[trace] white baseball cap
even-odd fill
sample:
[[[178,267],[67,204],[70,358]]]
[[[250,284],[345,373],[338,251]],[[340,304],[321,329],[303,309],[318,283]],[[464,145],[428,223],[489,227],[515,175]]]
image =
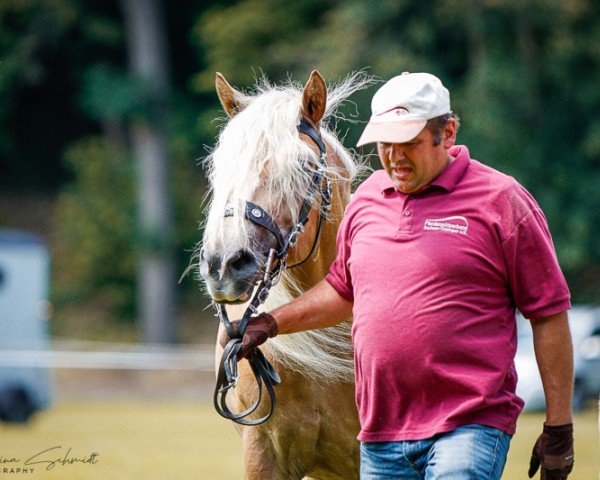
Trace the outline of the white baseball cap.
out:
[[[372,115],[359,140],[357,146],[375,142],[402,143],[409,141],[416,137],[425,126],[429,119],[451,112],[449,92],[438,78],[428,73],[413,73],[406,72],[389,80],[375,94],[371,102]]]

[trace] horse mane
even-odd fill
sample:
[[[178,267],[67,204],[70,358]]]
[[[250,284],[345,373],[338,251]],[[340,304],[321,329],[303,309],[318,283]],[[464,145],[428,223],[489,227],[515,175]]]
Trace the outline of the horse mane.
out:
[[[261,196],[261,206],[273,214],[282,212],[282,207],[295,206],[285,211],[296,224],[298,212],[296,206],[308,195],[318,196],[318,192],[309,192],[309,176],[305,173],[316,164],[316,154],[298,135],[303,86],[290,80],[285,85],[273,85],[263,76],[257,82],[252,91],[246,93],[248,103],[242,111],[224,122],[215,147],[204,162],[208,175],[212,197],[207,209],[205,245],[228,244],[231,240],[252,250],[243,211],[245,201],[255,198],[258,191]],[[325,381],[352,381],[354,377],[349,321],[335,327],[280,336],[269,341],[266,346],[276,361],[305,375]],[[351,182],[366,169],[355,155],[344,148],[335,133],[337,119],[345,118],[337,111],[351,94],[374,83],[372,78],[362,71],[348,76],[339,83],[328,86],[327,107],[321,126],[321,134],[330,151],[342,161],[343,169],[329,163],[325,173],[335,182]],[[291,300],[302,292],[290,273],[285,271],[278,285],[272,288],[264,308],[270,310]],[[223,213],[228,206],[233,207],[234,217],[223,222]]]

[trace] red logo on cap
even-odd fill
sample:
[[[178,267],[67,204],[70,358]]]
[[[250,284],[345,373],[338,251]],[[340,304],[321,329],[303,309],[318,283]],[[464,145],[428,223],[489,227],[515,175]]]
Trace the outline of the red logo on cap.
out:
[[[408,114],[410,113],[408,109],[402,106],[395,106],[383,112],[377,114],[378,116],[393,112],[398,116]]]

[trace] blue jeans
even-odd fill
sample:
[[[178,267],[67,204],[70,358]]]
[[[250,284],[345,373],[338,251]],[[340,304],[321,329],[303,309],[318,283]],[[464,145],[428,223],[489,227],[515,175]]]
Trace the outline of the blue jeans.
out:
[[[389,442],[361,442],[361,457],[360,480],[400,479],[407,480],[499,480],[502,474],[512,436],[490,427],[478,425],[465,425],[450,432],[439,434],[426,440]]]

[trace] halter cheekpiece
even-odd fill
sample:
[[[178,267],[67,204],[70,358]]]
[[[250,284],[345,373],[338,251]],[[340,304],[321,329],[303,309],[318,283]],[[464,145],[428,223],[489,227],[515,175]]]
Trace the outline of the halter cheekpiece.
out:
[[[320,135],[312,125],[302,117],[298,126],[298,131],[310,137],[319,148],[320,154],[311,179],[309,190],[300,207],[298,221],[284,237],[273,218],[260,206],[250,201],[245,201],[244,216],[247,220],[268,231],[275,237],[277,246],[267,252],[263,276],[235,332],[223,305],[219,303],[215,304],[218,315],[226,330],[230,340],[225,347],[220,363],[214,395],[214,405],[220,415],[242,425],[258,425],[269,419],[273,412],[275,405],[274,385],[281,383],[280,377],[258,347],[249,355],[248,359],[258,386],[258,397],[254,404],[246,410],[239,413],[232,412],[226,405],[226,397],[229,390],[237,385],[238,377],[238,356],[241,348],[241,344],[247,325],[258,312],[258,307],[267,299],[269,291],[279,280],[283,270],[301,265],[313,254],[319,239],[325,213],[331,209],[332,184],[326,173],[326,147]],[[308,221],[314,199],[311,192],[320,191],[321,207],[317,230],[312,248],[306,258],[291,266],[287,266],[288,251],[296,244]],[[262,395],[263,383],[268,393],[270,400],[270,410],[264,417],[251,420],[245,419],[258,408]],[[234,216],[234,207],[228,204],[224,213],[225,217]]]

